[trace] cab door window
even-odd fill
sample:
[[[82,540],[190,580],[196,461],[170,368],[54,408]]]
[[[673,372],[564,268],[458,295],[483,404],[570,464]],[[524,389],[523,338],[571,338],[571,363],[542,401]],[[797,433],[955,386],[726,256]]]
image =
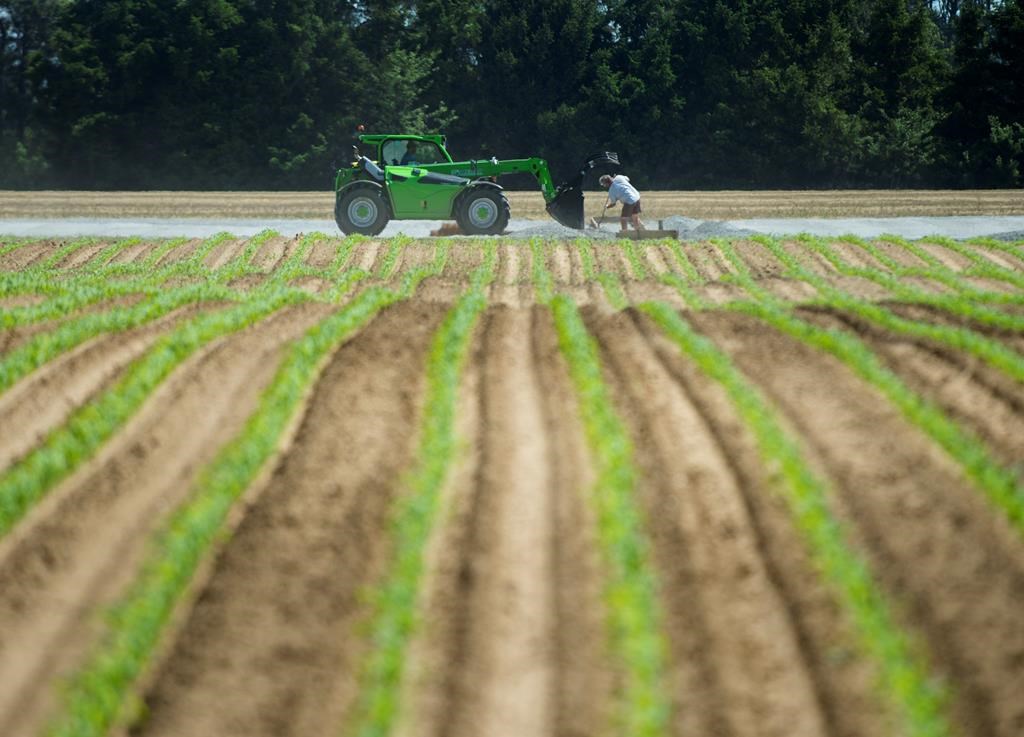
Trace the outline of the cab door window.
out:
[[[437,145],[431,142],[402,139],[393,139],[385,142],[382,147],[382,162],[385,166],[445,163],[447,160]]]

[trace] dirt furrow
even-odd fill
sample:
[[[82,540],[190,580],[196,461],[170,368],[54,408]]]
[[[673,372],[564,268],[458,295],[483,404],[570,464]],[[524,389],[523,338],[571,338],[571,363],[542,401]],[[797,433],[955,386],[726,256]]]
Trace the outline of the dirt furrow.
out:
[[[489,285],[488,304],[518,307],[532,299],[532,289],[528,276],[531,260],[530,252],[527,246],[516,244],[498,243],[496,277]],[[462,249],[456,249],[454,256]]]
[[[673,272],[672,264],[674,263],[674,258],[668,248],[658,243],[643,245],[644,241],[639,241],[644,264],[651,278],[657,280],[660,276]]]
[[[704,313],[693,318],[696,325],[730,353],[744,372],[770,396],[798,431],[815,462],[831,480],[837,493],[834,503],[839,515],[849,522],[872,565],[872,571],[899,607],[900,617],[926,641],[935,669],[953,689],[954,718],[963,734],[978,737],[1018,737],[1024,728],[1024,579],[1024,543],[1001,515],[990,507],[981,493],[966,482],[957,466],[918,429],[909,425],[896,408],[832,357],[771,330],[755,319],[731,313]]]
[[[856,244],[840,240],[827,240],[827,248],[837,255],[843,261],[855,268],[874,269],[883,269],[887,268],[882,264],[870,253],[865,249]]]
[[[790,241],[782,241],[782,249],[809,271],[823,277],[829,284],[838,289],[859,298],[875,301],[893,298],[892,292],[883,286],[864,277],[843,275],[820,253],[802,244]],[[912,279],[906,283],[915,283]]]
[[[802,243],[790,240],[782,239],[778,243],[784,251],[799,262],[810,271],[830,279],[841,277],[840,273],[833,263],[818,251],[810,248]]]
[[[97,613],[123,590],[139,563],[149,535],[188,493],[195,475],[242,426],[274,372],[283,347],[326,314],[322,307],[305,306],[281,311],[244,332],[217,342],[182,366],[153,395],[137,416],[85,467],[49,494],[0,545],[0,682],[10,685],[0,691],[0,732],[8,737],[34,735],[52,707],[54,680],[71,669],[97,635],[99,624]]]
[[[36,294],[23,294],[19,295],[14,295],[6,297],[0,297],[0,310],[8,310],[41,304],[46,300],[45,296]]]
[[[319,277],[311,276],[302,276],[288,282],[288,286],[293,288],[302,290],[312,295],[325,294],[334,286],[334,282]]]
[[[51,269],[65,271],[74,269],[83,265],[109,245],[107,242],[97,242],[95,243],[86,243],[75,248],[69,252],[63,255],[60,261],[52,265]],[[54,251],[59,250],[60,245]]]
[[[275,236],[262,243],[253,256],[250,263],[253,268],[269,273],[279,267],[298,244],[297,239],[280,236]]]
[[[601,648],[604,638],[593,522],[584,503],[589,464],[565,371],[547,310],[495,307],[483,319],[462,403],[462,429],[475,439],[474,449],[453,479],[448,492],[449,512],[432,545],[431,571],[425,601],[425,630],[415,647],[414,676],[406,691],[411,709],[399,734],[405,737],[512,737],[599,734],[606,725],[611,679]]]
[[[716,282],[724,276],[732,273],[732,268],[716,246],[708,242],[692,243],[684,247],[686,254],[703,280],[709,282]]]
[[[311,267],[317,269],[324,269],[330,266],[333,262],[341,247],[342,242],[335,238],[329,238],[318,240],[314,243],[307,255],[306,260],[306,264]],[[342,265],[342,271],[346,266]]]
[[[975,252],[983,259],[990,262],[996,266],[1014,271],[1019,271],[1024,270],[1024,259],[1020,254],[981,247],[976,247]]]
[[[623,250],[617,243],[611,242],[595,241],[591,242],[595,265],[595,271],[599,274],[603,272],[608,272],[619,275],[623,279],[632,279],[632,273],[629,262]]]
[[[645,280],[625,280],[621,283],[629,303],[636,304],[648,301],[660,301],[668,303],[677,309],[685,309],[687,305],[677,289],[672,286],[650,279]],[[580,302],[581,306],[586,303]]]
[[[899,243],[882,240],[875,240],[873,243],[876,249],[903,267],[910,268],[928,268],[927,262]]]
[[[737,254],[749,271],[751,276],[761,288],[778,298],[793,302],[805,302],[818,296],[817,290],[806,282],[785,277],[786,267],[769,249],[759,243],[747,241],[738,241],[734,245]]]
[[[590,290],[587,285],[574,280],[574,275],[581,272],[581,268],[577,271],[574,256],[576,249],[570,241],[554,241],[549,244],[548,268],[551,274],[555,292],[569,294],[578,304],[586,304],[591,298]]]
[[[1024,331],[989,325],[967,315],[955,313],[949,309],[926,304],[888,301],[884,306],[889,310],[901,317],[917,322],[966,328],[990,338],[998,340],[1017,351],[1024,353]],[[1022,314],[1019,306],[1007,305],[988,305],[987,308],[997,312],[1002,311],[1008,314]]]
[[[204,241],[201,239],[191,239],[167,251],[157,262],[152,265],[154,269],[161,269],[179,263],[186,261],[197,251]]]
[[[721,304],[745,297],[746,293],[741,287],[735,284],[719,281],[724,276],[730,272],[717,248],[708,243],[697,243],[687,242],[681,246],[684,256],[697,273],[700,283],[692,286],[694,293],[701,299],[711,304]],[[681,265],[676,267],[680,270],[680,275],[686,277]]]
[[[416,241],[402,246],[403,255],[400,266],[402,275],[417,269],[432,267],[438,252],[436,243]],[[395,273],[399,274],[397,267]]]
[[[204,265],[211,270],[219,269],[229,263],[230,261],[243,253],[247,245],[247,239],[241,238],[232,238],[224,241],[213,248],[206,256],[203,261]]]
[[[350,261],[350,268],[360,269],[372,275],[374,272],[374,266],[378,259],[386,250],[381,241],[375,240],[362,241],[355,246]]]
[[[409,466],[422,391],[423,368],[430,338],[444,314],[439,306],[403,303],[385,311],[335,353],[318,381],[294,441],[211,568],[203,588],[145,698],[147,717],[133,732],[145,735],[306,735],[335,733],[354,691],[358,654],[363,646],[354,625],[367,614],[361,590],[375,579],[388,555],[388,514],[402,474]]]
[[[581,287],[586,288],[588,285],[582,257],[578,246],[575,241],[567,241],[566,246],[571,266],[571,272],[570,283],[575,287]]]
[[[56,241],[40,241],[27,243],[0,257],[0,271],[16,272],[26,269],[57,250],[62,244]]]
[[[1019,464],[1024,458],[1024,387],[1000,371],[974,357],[928,342],[889,332],[855,316],[835,309],[817,308],[812,311],[805,311],[802,316],[822,326],[852,331],[869,344],[885,363],[915,391],[939,405],[954,419],[973,431],[1007,464]]]
[[[785,599],[764,548],[763,535],[747,503],[742,480],[691,399],[674,379],[628,313],[598,319],[588,313],[587,324],[601,346],[619,410],[631,428],[642,473],[640,495],[653,537],[656,562],[660,575],[672,658],[676,735],[709,734],[748,737],[829,735],[827,716]]]
[[[1024,260],[1019,255],[1013,254],[1000,250],[988,248],[981,246],[974,246],[973,248],[976,254],[984,260],[990,262],[995,266],[1018,272],[1024,269]]]
[[[143,354],[161,336],[179,322],[214,306],[197,304],[181,308],[153,322],[128,331],[103,334],[52,360],[0,395],[0,426],[17,430],[0,435],[0,471],[4,470],[43,440],[50,432],[65,422],[72,412],[117,380],[131,362]]]
[[[558,241],[552,241],[547,244],[546,251],[549,255],[547,266],[551,274],[555,291],[566,291],[573,286],[572,273],[572,260],[570,252],[571,246],[568,242]]]
[[[970,267],[971,263],[969,258],[951,249],[939,244],[929,243],[926,241],[919,241],[916,244],[921,250],[940,261],[942,265],[957,272],[961,272]]]
[[[160,243],[151,241],[145,241],[126,246],[113,255],[107,265],[121,265],[130,264],[141,262],[160,247]]]
[[[649,319],[634,313],[632,318],[673,380],[698,412],[729,463],[749,513],[753,531],[759,535],[766,570],[780,592],[811,675],[829,735],[868,737],[899,732],[888,709],[881,704],[876,687],[879,678],[874,665],[859,655],[852,626],[818,572],[794,524],[791,510],[769,482],[771,471],[766,469],[753,437],[723,388],[700,372],[694,363],[682,355],[678,347]]]
[[[522,246],[517,244],[499,243],[497,250],[498,263],[497,268],[497,274],[493,284],[503,286],[513,286],[518,284],[520,280]]]

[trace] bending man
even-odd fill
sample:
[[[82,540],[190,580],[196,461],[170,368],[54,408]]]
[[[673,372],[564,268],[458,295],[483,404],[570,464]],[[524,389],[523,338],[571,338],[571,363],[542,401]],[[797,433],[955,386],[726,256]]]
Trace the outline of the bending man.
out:
[[[606,210],[612,207],[618,202],[622,201],[622,208],[620,219],[622,232],[628,230],[628,225],[631,221],[637,232],[646,229],[639,217],[642,210],[640,201],[641,197],[638,191],[630,182],[628,177],[624,175],[613,176],[606,174],[600,177],[599,182],[604,188],[608,189],[608,200],[605,206]]]

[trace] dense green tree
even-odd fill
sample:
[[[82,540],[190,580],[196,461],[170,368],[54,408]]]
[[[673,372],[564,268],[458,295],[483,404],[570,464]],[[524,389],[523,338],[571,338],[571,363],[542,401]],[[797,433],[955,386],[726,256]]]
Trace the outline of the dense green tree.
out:
[[[480,0],[420,0],[409,26],[409,40],[420,56],[430,62],[428,74],[420,80],[419,99],[428,110],[447,115],[450,121],[449,125],[437,127],[452,132],[458,149],[476,150],[478,139],[476,132],[462,118],[462,112],[477,104],[479,97],[479,61],[478,50],[482,29],[484,8]]]
[[[949,168],[960,176],[956,183],[971,186],[1022,186],[1024,170],[1024,8],[1019,0],[1011,0],[990,11],[984,2],[965,0],[956,19],[956,41],[953,52],[953,73],[943,101],[949,115],[943,127],[943,133],[950,147]]]
[[[994,183],[1018,187],[1024,185],[1024,0],[1008,0],[992,13],[992,88],[990,92],[986,91],[986,99],[992,102],[993,112],[989,119],[990,130],[989,137],[992,147],[991,155],[994,160],[996,172],[993,178]]]
[[[38,105],[38,89],[32,74],[33,68],[50,53],[49,39],[55,24],[58,8],[58,0],[12,0],[0,3],[0,186],[12,186],[44,176],[48,167],[45,159],[39,150],[38,136],[34,127]]]
[[[685,99],[673,46],[673,3],[667,0],[615,0],[604,5],[590,62],[593,70],[584,89],[585,97],[577,103],[575,109],[561,112],[575,112],[578,120],[577,128],[583,135],[568,141],[572,150],[583,152],[588,148],[617,150],[624,162],[643,162],[642,166],[630,165],[628,174],[641,186],[675,174],[676,165],[673,160],[679,149],[677,137],[672,131],[679,131]],[[557,129],[560,120],[553,115],[545,128]]]
[[[605,148],[619,151],[627,171],[642,187],[915,186],[923,185],[1020,186],[1024,164],[1024,0],[284,0],[12,0],[0,3],[0,186],[279,188],[329,186],[332,161],[346,161],[358,122],[372,131],[445,132],[459,157],[545,155],[559,176],[569,176],[585,155]]]
[[[352,40],[355,18],[349,7],[319,0],[191,0],[174,4],[155,0],[124,0],[116,3],[77,2],[70,5],[56,39],[60,61],[47,70],[49,123],[55,139],[54,157],[66,162],[65,172],[73,184],[147,186],[153,181],[184,187],[296,186],[316,174],[325,178],[339,139],[349,140],[356,123],[375,99],[380,65],[374,65]]]
[[[689,30],[674,46],[685,51],[682,72],[687,81],[686,149],[679,157],[687,174],[684,185],[787,186],[810,180],[834,184],[848,166],[852,122],[840,102],[850,83],[850,37],[854,3],[835,0],[796,0],[792,2],[730,2],[706,0],[689,4]]]
[[[937,130],[943,114],[937,108],[937,99],[949,76],[949,70],[939,42],[939,34],[928,8],[922,4],[908,4],[906,0],[871,0],[866,20],[853,40],[856,86],[849,97],[861,127],[858,144],[863,153],[862,173],[871,173],[882,183],[891,186],[923,183],[939,160]]]
[[[591,72],[590,57],[599,20],[596,3],[581,0],[484,0],[480,38],[477,48],[475,96],[465,110],[466,127],[476,128],[477,136],[468,154],[482,156],[517,157],[539,154],[553,160],[557,172],[580,163],[563,160],[562,155],[573,136],[573,130],[552,124],[551,115],[564,115],[579,103]]]

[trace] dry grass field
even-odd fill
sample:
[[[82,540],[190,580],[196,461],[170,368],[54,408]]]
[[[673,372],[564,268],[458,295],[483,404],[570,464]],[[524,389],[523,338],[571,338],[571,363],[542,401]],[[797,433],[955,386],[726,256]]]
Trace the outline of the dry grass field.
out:
[[[901,190],[835,190],[831,191],[656,191],[644,193],[645,211],[650,218],[680,215],[709,220],[726,220],[750,218],[825,217],[877,217],[967,215],[1024,215],[1024,190],[974,190],[952,191]],[[0,218],[52,218],[75,217],[117,218],[145,217],[332,218],[333,192],[102,192],[52,191],[24,192],[0,191]],[[514,218],[547,219],[540,192],[508,192]],[[588,193],[588,208],[599,209],[600,191]]]

